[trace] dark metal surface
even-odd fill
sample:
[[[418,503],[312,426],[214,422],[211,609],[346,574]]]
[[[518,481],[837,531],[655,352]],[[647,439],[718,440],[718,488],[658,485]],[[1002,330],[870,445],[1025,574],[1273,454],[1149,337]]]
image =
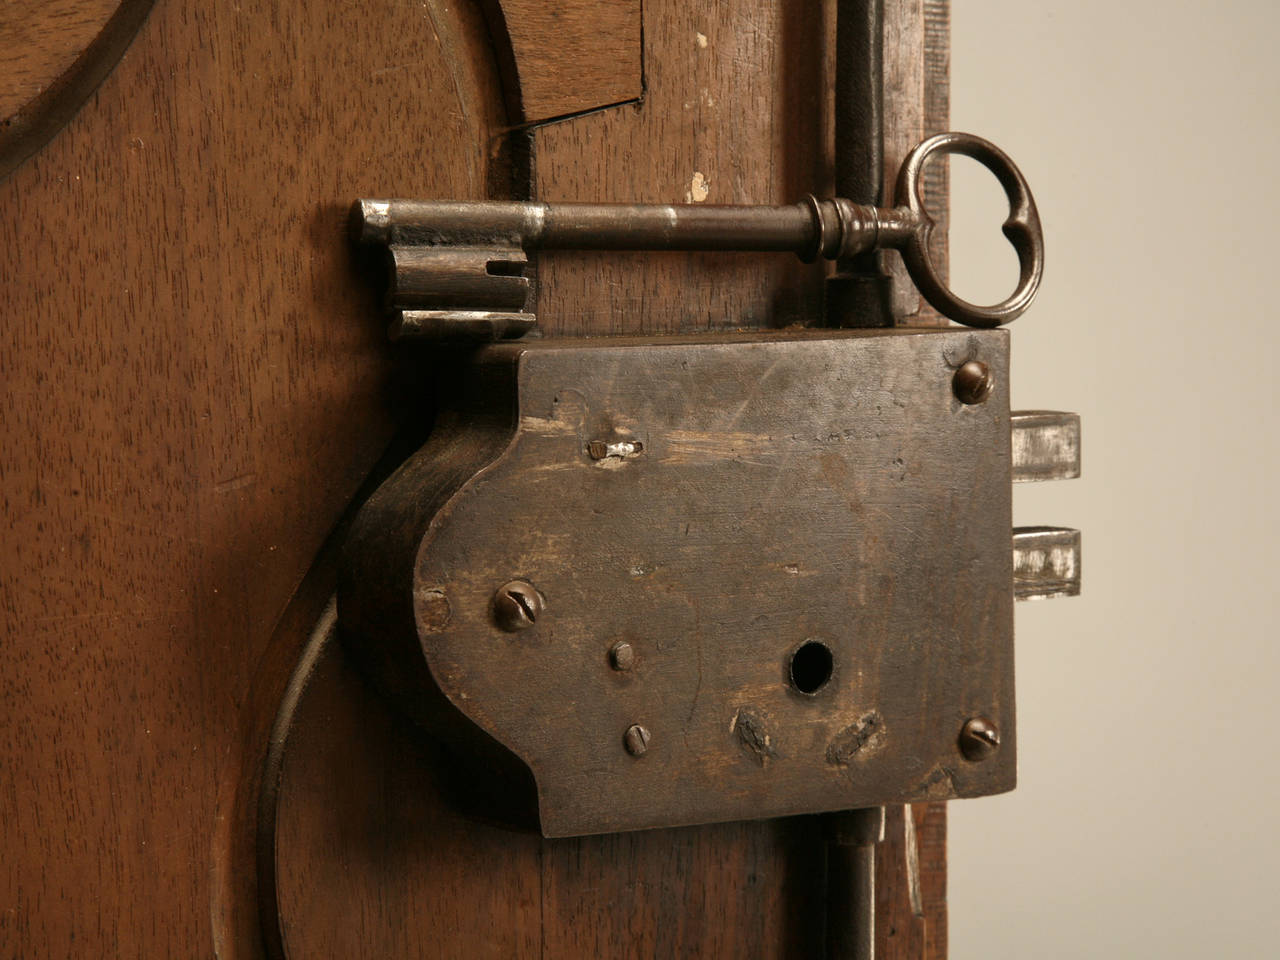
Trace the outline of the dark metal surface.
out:
[[[837,194],[859,203],[878,205],[883,202],[883,180],[884,158],[883,133],[883,0],[838,0],[836,17],[834,185]]]
[[[366,503],[353,529],[338,606],[349,648],[406,711],[475,761],[474,783],[500,800],[517,800],[524,769],[538,800],[524,814],[554,836],[824,811],[1004,791],[1014,785],[1009,439],[1006,335],[997,332],[904,330],[646,341],[546,341],[488,346],[475,354],[470,387],[455,394],[461,410]],[[493,593],[515,579],[535,586],[546,604],[533,626],[514,634],[493,622]],[[981,766],[963,761],[956,731],[976,714],[1001,722],[1006,748]],[[982,407],[963,406],[951,393],[954,371],[973,358],[990,365],[997,385]],[[829,675],[795,683],[797,651],[816,642],[830,652]],[[640,455],[592,458],[591,442],[640,445]],[[618,671],[608,654],[621,642],[632,648],[631,668]]]
[[[387,200],[357,200],[351,214],[353,236],[363,244],[385,244],[397,250],[421,246],[428,252],[421,255],[400,254],[411,268],[411,276],[393,285],[414,299],[430,297],[432,263],[437,264],[444,289],[438,299],[445,302],[455,291],[465,299],[449,306],[473,306],[477,291],[492,288],[503,302],[486,304],[490,310],[509,306],[517,291],[514,276],[483,277],[478,265],[502,258],[492,251],[551,249],[791,251],[807,260],[823,257],[843,261],[882,247],[899,248],[913,280],[935,309],[959,323],[989,328],[1013,320],[1031,304],[1043,273],[1043,245],[1038,217],[1027,183],[1010,159],[993,144],[969,134],[946,132],[923,141],[906,157],[898,178],[896,207],[885,208],[841,198],[822,200],[811,198],[791,206],[719,206],[700,204],[667,205]],[[923,167],[932,155],[962,152],[989,167],[1005,188],[1012,210],[1002,229],[1020,256],[1020,280],[1013,294],[996,306],[977,306],[959,298],[948,289],[929,257],[928,244],[934,224],[924,207],[922,188]],[[438,253],[455,245],[469,251],[460,259]]]
[[[837,195],[861,204],[880,206],[884,199],[883,47],[884,41],[883,0],[838,0],[837,15],[835,73],[834,162],[834,184]],[[839,327],[887,327],[893,325],[891,277],[884,271],[879,251],[869,250],[839,260],[835,274],[827,280],[826,301],[827,326]]]
[[[388,306],[401,309],[428,307],[523,310],[530,291],[530,283],[526,276],[527,254],[519,247],[440,245],[395,245],[388,246],[390,265],[387,298]]]
[[[827,836],[827,960],[873,960],[875,953],[875,873],[876,845],[884,840],[886,819],[884,807],[871,807],[827,815],[824,819]]]

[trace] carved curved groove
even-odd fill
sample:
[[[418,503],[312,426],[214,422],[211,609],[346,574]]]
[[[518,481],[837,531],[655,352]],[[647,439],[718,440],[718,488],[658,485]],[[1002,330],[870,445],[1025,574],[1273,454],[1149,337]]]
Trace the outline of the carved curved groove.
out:
[[[45,85],[35,80],[43,89],[28,101],[17,98],[17,106],[5,103],[5,116],[0,117],[0,181],[6,177],[28,157],[35,153],[66,124],[116,65],[151,10],[154,0],[122,0],[97,33],[63,72]],[[43,23],[19,22],[15,19],[0,25],[0,46],[8,46],[16,35],[19,44],[43,27],[47,31],[64,29],[56,11],[45,11]],[[6,55],[6,80],[11,79],[21,67],[18,56]],[[31,15],[31,20],[39,20],[40,15]],[[39,37],[48,45],[55,43]],[[74,47],[65,52],[72,56]]]
[[[483,0],[482,5],[489,21],[510,113],[530,125],[640,99],[643,92],[643,65],[641,0],[601,3],[596,0],[562,0],[551,5],[540,0]],[[566,75],[575,78],[572,84],[565,84]]]

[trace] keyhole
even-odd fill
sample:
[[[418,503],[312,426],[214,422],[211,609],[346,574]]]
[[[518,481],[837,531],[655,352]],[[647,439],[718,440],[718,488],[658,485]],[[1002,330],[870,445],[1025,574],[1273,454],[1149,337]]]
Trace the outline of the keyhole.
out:
[[[791,658],[790,671],[791,682],[798,691],[807,695],[816,694],[831,678],[834,664],[832,652],[823,642],[812,640],[805,643],[796,650]]]

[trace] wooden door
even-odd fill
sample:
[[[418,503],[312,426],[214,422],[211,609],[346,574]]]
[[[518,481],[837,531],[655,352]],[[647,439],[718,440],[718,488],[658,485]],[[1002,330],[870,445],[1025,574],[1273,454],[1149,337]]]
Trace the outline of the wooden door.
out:
[[[332,536],[368,477],[422,436],[431,416],[420,364],[386,344],[375,288],[345,235],[346,207],[358,196],[782,203],[831,189],[833,6],[772,0],[503,1],[417,0],[123,3],[15,3],[0,20],[0,275],[3,292],[3,644],[0,956],[261,957],[276,936],[258,923],[264,897],[288,957],[807,957],[822,955],[824,842],[815,817],[553,841],[477,821],[452,805],[429,744],[386,709],[332,647],[322,655],[294,711],[276,795],[272,890],[261,889],[254,843],[264,756],[291,674],[333,591]],[[778,327],[820,321],[823,269],[773,255],[554,254],[538,258],[540,328],[546,336]],[[945,811],[937,804],[892,810],[879,864],[878,939],[882,958],[945,956]],[[885,0],[886,166],[947,121],[946,0]]]

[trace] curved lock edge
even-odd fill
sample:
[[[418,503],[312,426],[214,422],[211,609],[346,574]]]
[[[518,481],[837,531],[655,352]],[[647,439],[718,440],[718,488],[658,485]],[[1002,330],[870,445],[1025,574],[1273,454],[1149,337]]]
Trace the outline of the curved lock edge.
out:
[[[457,791],[469,814],[529,829],[538,827],[537,790],[529,767],[458,709],[433,677],[422,647],[414,583],[417,558],[439,517],[447,514],[449,502],[508,449],[516,436],[516,382],[521,350],[507,354],[505,363],[460,363],[462,385],[451,395],[463,397],[459,404],[442,413],[428,441],[387,478],[358,511],[342,550],[337,594],[340,635],[348,654],[370,681],[403,715],[450,747],[464,774]],[[442,395],[450,395],[448,384],[442,384]]]

